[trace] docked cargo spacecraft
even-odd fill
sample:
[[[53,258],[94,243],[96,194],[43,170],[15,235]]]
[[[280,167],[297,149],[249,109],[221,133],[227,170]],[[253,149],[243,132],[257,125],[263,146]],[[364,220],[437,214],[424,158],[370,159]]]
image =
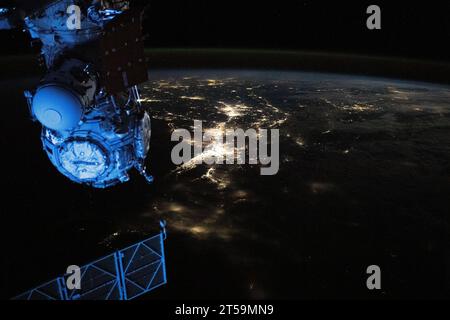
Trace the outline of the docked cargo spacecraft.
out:
[[[0,10],[0,29],[20,27],[29,32],[31,38],[42,43],[41,53],[47,72],[35,90],[25,92],[32,118],[42,125],[42,140],[44,149],[53,165],[63,174],[74,182],[98,188],[107,188],[129,180],[129,171],[135,167],[150,183],[154,179],[146,172],[145,163],[149,150],[151,131],[150,115],[140,106],[138,85],[148,79],[142,34],[142,6],[135,6],[129,1],[72,0],[34,1],[12,1]]]

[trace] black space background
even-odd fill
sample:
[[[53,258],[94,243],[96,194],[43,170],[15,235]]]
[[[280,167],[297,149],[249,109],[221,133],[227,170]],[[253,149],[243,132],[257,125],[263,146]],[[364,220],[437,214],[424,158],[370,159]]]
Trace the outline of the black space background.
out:
[[[450,1],[356,1],[292,1],[214,0],[186,0],[180,1],[152,0],[146,15],[145,32],[148,36],[147,45],[152,48],[243,48],[318,51],[384,56],[450,61],[449,37],[450,33]],[[31,53],[26,35],[20,32],[0,31],[0,37],[3,44],[0,49],[3,54]],[[382,30],[370,31],[366,28],[366,8],[371,4],[378,4],[382,10]]]

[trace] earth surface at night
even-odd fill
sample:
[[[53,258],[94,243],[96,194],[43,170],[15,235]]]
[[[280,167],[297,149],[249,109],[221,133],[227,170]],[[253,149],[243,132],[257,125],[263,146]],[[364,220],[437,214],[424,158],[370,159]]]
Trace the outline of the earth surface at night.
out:
[[[12,111],[15,122],[1,119],[4,132],[2,146],[14,154],[4,178],[9,187],[4,200],[18,213],[6,220],[11,246],[5,259],[7,294],[17,293],[58,275],[68,265],[88,262],[155,233],[160,219],[167,220],[169,234],[166,251],[169,284],[147,298],[262,298],[429,297],[450,297],[450,214],[448,209],[450,189],[450,86],[357,76],[314,73],[263,71],[169,71],[150,71],[150,81],[141,87],[142,102],[153,116],[152,142],[148,166],[155,179],[154,186],[149,186],[137,175],[127,184],[107,190],[94,190],[73,184],[57,173],[41,149],[38,126],[29,123],[19,89],[34,82],[3,82],[0,94],[9,96],[19,111]],[[171,163],[171,151],[177,142],[171,142],[171,133],[176,129],[193,130],[194,120],[203,120],[203,130],[248,129],[280,129],[280,169],[276,176],[261,176],[259,165],[210,165],[190,163],[179,167]],[[377,264],[382,270],[382,291],[368,292],[366,268]],[[31,261],[39,261],[31,272],[27,269]],[[20,129],[28,137],[25,141],[16,134]]]

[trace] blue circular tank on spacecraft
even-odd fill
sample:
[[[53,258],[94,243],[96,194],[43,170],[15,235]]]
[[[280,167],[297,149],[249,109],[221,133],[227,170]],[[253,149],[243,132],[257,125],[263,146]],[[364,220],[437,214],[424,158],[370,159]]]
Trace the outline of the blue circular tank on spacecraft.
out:
[[[75,92],[62,86],[55,84],[51,84],[39,88],[36,92],[32,101],[32,112],[38,121],[44,126],[50,129],[57,130],[68,130],[72,129],[78,125],[82,118],[84,113],[84,107],[81,101]]]

